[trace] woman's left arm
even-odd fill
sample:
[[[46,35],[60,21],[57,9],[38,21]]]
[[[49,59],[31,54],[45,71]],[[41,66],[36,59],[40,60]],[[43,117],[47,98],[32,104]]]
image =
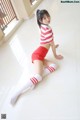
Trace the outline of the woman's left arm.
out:
[[[57,55],[56,50],[56,48],[60,45],[55,45],[54,42],[55,41],[51,42],[51,45],[50,43],[52,51],[56,59],[60,59],[59,60],[63,59],[63,56],[61,55]]]

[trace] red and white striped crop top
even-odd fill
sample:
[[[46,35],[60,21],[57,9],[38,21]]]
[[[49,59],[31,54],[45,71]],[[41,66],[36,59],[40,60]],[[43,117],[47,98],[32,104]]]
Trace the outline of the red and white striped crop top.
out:
[[[41,30],[40,39],[40,44],[44,44],[49,43],[53,41],[53,33],[51,28],[49,27],[51,26],[43,25],[42,23],[40,30]]]

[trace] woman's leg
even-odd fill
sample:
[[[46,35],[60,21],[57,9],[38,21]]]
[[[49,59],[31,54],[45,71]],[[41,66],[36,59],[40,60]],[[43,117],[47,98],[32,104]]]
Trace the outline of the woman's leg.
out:
[[[35,71],[35,75],[32,77],[30,79],[26,84],[18,88],[14,88],[16,89],[14,94],[11,99],[11,101],[10,101],[12,105],[14,105],[20,96],[23,92],[35,87],[36,84],[42,80],[43,64],[43,62],[39,60],[35,60],[34,63]]]
[[[28,91],[32,86],[33,88],[33,84],[30,80],[25,83],[27,84],[20,86],[22,85],[17,85],[14,89],[14,94],[13,92],[10,102],[13,106],[17,101],[18,99],[24,91]]]
[[[45,58],[43,64],[44,64],[43,77],[44,77],[49,74],[55,71],[57,67],[56,64],[51,61],[50,61],[46,59]]]
[[[45,59],[44,58],[43,64],[45,67],[50,66],[48,65],[53,64],[53,62],[49,60]]]
[[[43,61],[39,60],[35,60],[34,63],[34,67],[35,71],[34,76],[30,79],[34,85],[34,86],[39,82],[42,80],[43,67]]]
[[[35,59],[34,64],[35,73],[40,74],[42,77],[43,70],[43,66],[44,62],[40,60],[36,60]]]

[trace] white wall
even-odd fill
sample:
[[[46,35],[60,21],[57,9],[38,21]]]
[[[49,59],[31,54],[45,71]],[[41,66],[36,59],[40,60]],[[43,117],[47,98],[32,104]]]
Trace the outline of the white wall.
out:
[[[13,0],[15,1],[11,0],[12,3],[16,13],[19,19],[25,19],[30,18],[33,14],[34,9],[39,5],[41,1],[44,1],[42,0],[38,0],[35,5],[31,5],[30,0]]]
[[[11,0],[12,3],[15,11],[19,20],[22,19],[27,19],[31,17],[32,17],[33,13],[33,12],[40,3],[40,2],[44,0],[38,0],[35,5],[31,5],[30,1],[28,0],[13,0],[15,1]],[[3,38],[4,34],[1,30],[0,28],[0,40]]]
[[[0,42],[2,38],[3,38],[4,34],[0,28]]]

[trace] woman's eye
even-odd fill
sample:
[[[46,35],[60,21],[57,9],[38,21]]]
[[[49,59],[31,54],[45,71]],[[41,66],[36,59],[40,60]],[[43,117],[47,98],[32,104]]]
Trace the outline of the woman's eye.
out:
[[[44,19],[46,19],[45,17]]]

